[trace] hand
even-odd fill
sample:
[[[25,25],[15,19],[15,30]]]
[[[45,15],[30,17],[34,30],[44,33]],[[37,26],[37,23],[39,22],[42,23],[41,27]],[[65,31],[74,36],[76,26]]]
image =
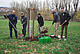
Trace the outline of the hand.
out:
[[[67,20],[64,21],[67,22]]]
[[[21,24],[22,26],[24,25],[22,24]]]
[[[62,25],[59,26],[62,27]]]
[[[5,13],[4,15],[6,15]]]
[[[48,33],[49,28],[47,31]]]

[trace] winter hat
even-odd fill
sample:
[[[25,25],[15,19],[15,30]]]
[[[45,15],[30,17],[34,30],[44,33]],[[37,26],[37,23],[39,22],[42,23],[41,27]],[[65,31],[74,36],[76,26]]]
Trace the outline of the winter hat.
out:
[[[41,15],[39,12],[38,15]]]
[[[24,14],[24,12],[21,12],[21,14]]]
[[[54,12],[54,9],[50,10]]]

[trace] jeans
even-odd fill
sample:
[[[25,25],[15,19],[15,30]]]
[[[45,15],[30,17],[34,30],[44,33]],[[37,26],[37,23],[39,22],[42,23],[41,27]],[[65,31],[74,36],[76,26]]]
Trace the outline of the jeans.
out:
[[[61,29],[61,38],[64,38],[62,37],[63,35],[63,31],[65,27],[65,38],[67,38],[67,31],[68,25],[64,25],[66,26],[62,26]]]
[[[25,38],[26,32],[26,26],[23,26],[22,32]]]
[[[10,32],[10,36],[12,39],[12,28],[14,27],[10,26],[9,25]],[[17,37],[17,32],[14,28],[16,39]],[[16,29],[16,26],[15,27]]]
[[[56,23],[55,24],[55,36],[59,37],[58,36],[59,30],[59,24],[61,23],[58,22]]]

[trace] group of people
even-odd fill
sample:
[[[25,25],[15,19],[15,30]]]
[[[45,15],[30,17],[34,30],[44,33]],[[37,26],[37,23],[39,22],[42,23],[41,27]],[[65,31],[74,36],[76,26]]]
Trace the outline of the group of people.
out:
[[[61,14],[59,14],[53,9],[52,8],[51,12],[53,15],[53,19],[52,26],[55,22],[55,35],[54,35],[57,39],[58,37],[59,29],[59,25],[60,23],[61,31],[61,38],[59,40],[63,39],[62,35],[63,37],[63,31],[65,27],[65,39],[63,40],[67,40],[67,30],[69,22],[70,18],[71,20],[71,15],[70,17],[69,13],[65,12],[63,7],[62,9],[61,7]],[[17,16],[15,15],[15,11],[13,9],[12,14],[6,15],[5,13],[4,16],[7,20],[7,18],[13,23],[11,24],[9,21],[10,36],[10,40],[12,37],[12,30],[13,26],[11,25],[13,24],[17,30],[16,23],[17,25]],[[20,22],[21,20],[22,32],[24,36],[22,37],[25,37],[26,33],[27,20],[27,16],[23,13],[25,12],[21,12],[21,18]],[[42,30],[43,24],[44,26],[44,22],[43,18],[40,13],[38,13],[38,17],[37,21],[39,26],[39,35]],[[17,36],[17,32],[14,28],[16,38],[19,38]]]
[[[51,12],[53,15],[53,19],[52,26],[55,22],[55,32],[54,37],[57,38],[58,38],[59,29],[59,25],[60,23],[61,31],[61,38],[58,40],[62,40],[63,38],[63,31],[65,27],[65,39],[63,40],[67,40],[67,30],[69,22],[70,18],[71,20],[71,15],[70,17],[69,13],[65,12],[63,7],[62,9],[61,7],[61,14],[59,14],[53,9],[52,8]],[[44,24],[43,18],[39,12],[38,17],[38,19],[37,20],[39,24],[40,29],[39,27],[39,34],[42,30],[42,28]]]
[[[12,38],[12,28],[14,28],[15,34],[17,40],[18,39],[18,36],[17,36],[17,30],[16,31],[17,27],[16,27],[16,24],[17,24],[17,16],[15,15],[15,11],[13,9],[12,14],[6,15],[5,13],[4,16],[6,19],[8,18],[9,19],[10,39]],[[25,37],[26,34],[26,26],[27,26],[27,16],[24,14],[24,12],[21,12],[21,20],[20,21],[21,22],[21,26],[22,26],[22,33],[23,33],[23,37]],[[15,28],[14,27],[15,27]]]

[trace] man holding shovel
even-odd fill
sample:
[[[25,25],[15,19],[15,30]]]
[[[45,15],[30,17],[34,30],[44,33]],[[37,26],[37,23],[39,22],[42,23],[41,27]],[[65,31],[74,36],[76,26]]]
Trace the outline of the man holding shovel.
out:
[[[39,12],[38,14],[38,19],[37,20],[39,28],[39,34],[41,34],[42,28],[44,24],[43,18]]]
[[[16,36],[16,38],[19,38],[17,37],[17,31],[15,30],[15,28],[17,28],[16,25],[17,24],[17,16],[15,15],[15,11],[13,9],[12,14],[6,15],[5,13],[4,16],[6,19],[9,18],[10,40],[12,38],[12,28],[13,28],[12,24],[15,26],[14,31],[15,31],[15,36]],[[11,23],[13,23],[11,24]],[[11,22],[11,23],[10,23]]]
[[[60,21],[61,33],[61,38],[59,40],[63,39],[62,35],[63,37],[63,31],[65,27],[65,39],[63,40],[67,40],[67,30],[69,22],[69,21],[71,18],[72,17],[68,14],[70,13],[64,12],[64,8],[61,8],[61,12],[62,12],[60,16]],[[64,23],[64,24],[63,25],[63,23]]]
[[[24,15],[24,12],[21,12],[21,20],[22,32],[24,36],[23,36],[24,38],[26,34],[26,30],[27,22],[27,16]]]
[[[58,14],[58,13],[55,12],[53,8],[51,11],[51,12],[53,15],[53,21],[52,26],[55,22],[55,33],[54,37],[57,38],[58,38],[59,28],[60,18]]]

